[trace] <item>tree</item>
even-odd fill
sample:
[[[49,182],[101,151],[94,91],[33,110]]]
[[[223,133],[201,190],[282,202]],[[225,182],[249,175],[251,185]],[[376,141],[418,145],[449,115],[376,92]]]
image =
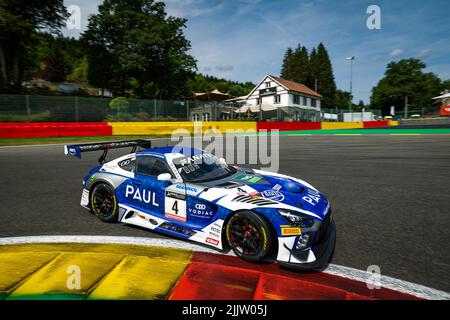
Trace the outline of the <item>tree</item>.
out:
[[[309,60],[307,48],[299,44],[293,55],[292,70],[292,79],[287,79],[300,83],[305,84],[308,78],[309,72]]]
[[[319,68],[319,64],[316,47],[315,49],[314,47],[309,57],[309,72],[308,77],[306,82],[306,86],[316,91],[318,91],[317,85],[318,80]]]
[[[317,78],[317,90],[323,97],[322,106],[326,108],[331,108],[335,106],[336,92],[336,86],[334,78],[332,65],[327,51],[323,43],[320,43],[317,48],[317,52],[316,56],[317,62],[315,62],[316,65],[314,70],[314,74],[311,74],[311,78]]]
[[[361,111],[366,108],[366,107],[363,100],[359,100],[358,104],[355,109],[353,108],[351,109],[357,111]]]
[[[167,16],[164,3],[147,0],[105,0],[99,7],[99,13],[89,18],[88,28],[82,35],[82,41],[87,46],[89,64],[88,77],[91,84],[125,95],[129,89],[133,89],[137,96],[142,97],[175,98],[187,93],[186,83],[196,66],[196,61],[187,53],[191,46],[189,41],[185,37],[182,30],[185,26],[186,20]]]
[[[59,33],[60,29],[64,24],[68,16],[63,0],[0,0],[0,90],[5,91],[17,91],[21,90],[21,83],[27,76],[30,69],[34,68],[34,62],[33,47],[36,43],[37,29],[45,29],[49,32],[55,34]]]
[[[215,89],[225,93],[229,93],[234,96],[243,96],[248,94],[255,86],[252,82],[248,82],[242,83],[221,79],[211,76],[207,76],[197,73],[195,76],[188,80],[187,85],[188,89],[190,93],[197,92],[204,92],[211,91]]]
[[[294,54],[292,49],[288,48],[284,56],[281,72],[281,77],[288,80],[292,80],[293,78],[293,64]]]
[[[334,107],[338,108],[339,109],[348,109],[349,103],[350,93],[346,91],[343,91],[338,89],[337,91],[336,89],[336,95]]]
[[[282,78],[300,83],[305,84],[307,80],[309,72],[309,66],[308,68],[309,61],[307,48],[302,46],[298,44],[297,48],[294,52],[291,48],[288,48],[285,54],[281,71],[281,76]]]
[[[310,88],[316,91],[323,96],[322,106],[326,108],[334,108],[336,101],[336,86],[334,78],[332,65],[327,51],[323,43],[320,43],[317,48],[313,48],[310,55],[308,55],[308,51],[306,47],[299,45],[294,53],[290,47],[287,50],[284,57],[281,73],[282,78],[304,84]]]
[[[392,105],[400,109],[404,107],[406,95],[408,98],[408,102],[409,106],[415,109],[420,109],[431,105],[432,97],[438,95],[443,87],[440,80],[434,73],[424,73],[423,70],[426,66],[423,62],[417,59],[411,58],[409,59],[403,59],[397,62],[392,62],[388,64],[384,76],[372,90],[371,101],[372,108],[381,109],[384,114],[389,114],[389,110]]]
[[[67,80],[72,82],[83,83],[85,84],[88,83],[88,69],[89,65],[88,62],[87,57],[84,57],[78,61],[73,67],[72,72],[67,76]]]
[[[46,80],[53,82],[61,82],[65,81],[66,76],[69,71],[69,67],[66,63],[64,59],[63,53],[60,49],[56,48],[50,52],[46,57],[44,61],[44,69],[41,74],[41,77]]]
[[[31,71],[31,75],[36,76],[51,81],[61,82],[66,80],[66,77],[71,77],[70,81],[76,81],[73,74],[77,71],[78,77],[82,76],[80,72],[87,72],[80,69],[76,70],[74,69],[86,67],[82,63],[86,53],[79,40],[73,38],[69,38],[61,36],[55,37],[48,33],[38,33],[36,36],[36,45],[34,46],[35,64],[35,69]],[[85,81],[79,81],[82,82],[87,82],[86,77],[84,77]]]
[[[450,79],[442,81],[441,87],[441,91],[449,90],[450,92]]]

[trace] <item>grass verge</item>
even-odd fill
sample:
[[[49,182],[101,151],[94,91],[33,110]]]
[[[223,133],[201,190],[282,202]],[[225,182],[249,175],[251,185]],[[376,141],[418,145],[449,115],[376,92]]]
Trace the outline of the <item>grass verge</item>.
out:
[[[144,139],[161,138],[165,138],[170,137],[167,135],[141,135],[137,136],[94,136],[72,137],[59,137],[37,138],[0,138],[0,146],[7,146],[28,145],[51,144],[75,143],[107,141],[126,140]]]

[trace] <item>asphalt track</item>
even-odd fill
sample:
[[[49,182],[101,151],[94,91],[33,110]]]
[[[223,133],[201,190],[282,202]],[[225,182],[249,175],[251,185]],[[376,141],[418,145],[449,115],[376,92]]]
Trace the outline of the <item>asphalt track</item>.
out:
[[[337,247],[333,263],[364,270],[371,265],[378,265],[383,275],[389,276],[450,292],[450,214],[449,202],[450,178],[450,136],[427,135],[411,136],[369,136],[280,136],[280,172],[302,178],[314,185],[328,196],[332,204],[338,229]],[[0,148],[1,210],[0,237],[39,235],[98,235],[167,238],[161,235],[131,226],[103,223],[79,207],[81,188],[81,179],[96,162],[97,154],[85,154],[81,160],[65,158],[61,144],[45,146],[15,147]],[[116,151],[111,153],[111,158],[121,153]]]

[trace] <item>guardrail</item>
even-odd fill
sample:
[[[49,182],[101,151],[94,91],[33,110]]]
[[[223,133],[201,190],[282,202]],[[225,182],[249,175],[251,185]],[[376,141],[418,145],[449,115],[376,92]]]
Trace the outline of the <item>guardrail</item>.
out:
[[[213,131],[225,133],[229,130],[234,131],[255,132],[265,130],[293,131],[310,130],[348,129],[359,128],[384,127],[389,125],[388,121],[352,122],[271,122],[231,121],[209,122],[103,122],[42,122],[20,123],[0,123],[0,138],[26,138],[49,137],[92,136],[129,135],[169,135],[178,129],[183,129],[192,134],[197,128],[201,128],[201,132]]]
[[[0,123],[0,138],[26,138],[49,137],[59,137],[82,136],[108,136],[113,134],[112,128],[108,123],[96,122],[86,122],[82,123],[78,122],[46,122],[44,123]]]

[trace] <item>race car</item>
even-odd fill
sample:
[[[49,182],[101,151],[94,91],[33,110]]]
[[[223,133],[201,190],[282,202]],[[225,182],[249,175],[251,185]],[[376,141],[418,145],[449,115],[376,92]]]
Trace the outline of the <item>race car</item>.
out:
[[[336,237],[336,229],[330,204],[324,195],[311,185],[300,179],[276,173],[228,165],[224,160],[202,150],[184,147],[152,147],[149,139],[64,146],[65,154],[81,158],[81,153],[88,151],[104,151],[99,159],[100,165],[95,167],[84,177],[81,206],[89,210],[104,222],[120,222],[135,225],[169,235],[193,241],[213,247],[219,250],[232,250],[238,257],[250,262],[273,261],[285,266],[301,269],[322,270],[331,260],[334,252]],[[132,152],[111,161],[105,161],[109,149],[130,148]]]

